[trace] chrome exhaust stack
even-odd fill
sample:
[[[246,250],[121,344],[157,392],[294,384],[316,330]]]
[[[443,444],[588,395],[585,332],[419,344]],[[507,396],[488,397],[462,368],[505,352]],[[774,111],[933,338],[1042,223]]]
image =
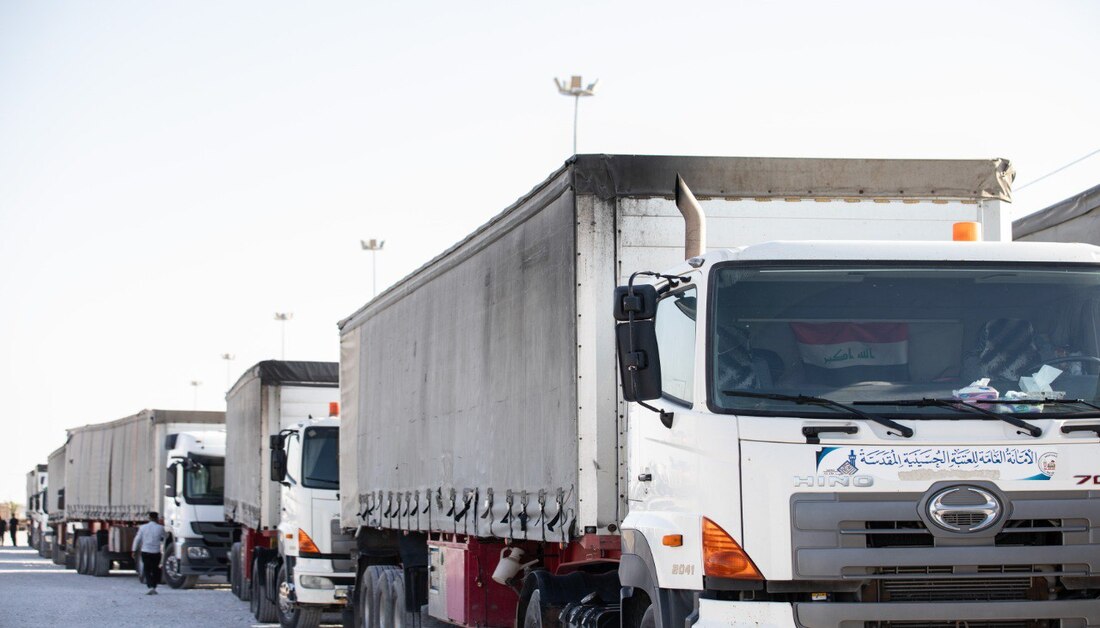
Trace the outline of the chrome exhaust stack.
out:
[[[697,200],[681,176],[677,173],[675,192],[675,202],[685,221],[685,260],[701,256],[705,253],[706,245],[706,221],[704,213]]]

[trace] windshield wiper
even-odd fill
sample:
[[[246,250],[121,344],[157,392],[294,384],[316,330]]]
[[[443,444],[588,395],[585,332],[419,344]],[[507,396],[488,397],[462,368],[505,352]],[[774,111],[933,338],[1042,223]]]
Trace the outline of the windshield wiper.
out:
[[[895,431],[894,434],[907,438],[912,437],[914,433],[912,429],[893,420],[865,413],[856,408],[827,398],[801,395],[788,395],[776,393],[756,393],[744,391],[721,391],[728,396],[764,399],[783,401],[787,401],[802,405],[813,405],[827,407],[840,410],[863,419],[881,424]]]
[[[988,404],[1011,405],[1082,405],[1095,410],[1100,411],[1100,406],[1085,401],[1080,399],[1048,399],[1038,398],[1034,399],[1027,398],[1023,399],[986,400],[981,402]],[[1090,417],[1095,415],[1095,413],[1074,413],[1077,414],[1085,414]],[[1066,418],[1065,415],[1057,415],[1057,418]]]
[[[1042,429],[1034,425],[1013,416],[994,412],[968,402],[957,399],[925,398],[912,400],[855,401],[856,405],[890,405],[916,407],[938,407],[952,409],[965,408],[974,413],[1000,420],[1026,431],[1031,437],[1038,437],[1042,435]]]

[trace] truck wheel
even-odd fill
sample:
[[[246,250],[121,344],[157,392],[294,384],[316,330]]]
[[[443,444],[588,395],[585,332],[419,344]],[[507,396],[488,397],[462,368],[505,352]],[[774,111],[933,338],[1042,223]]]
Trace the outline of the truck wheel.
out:
[[[524,618],[522,628],[542,628],[554,625],[547,621],[544,615],[541,603],[541,596],[540,591],[536,588],[531,594]]]
[[[67,546],[62,545],[60,551],[63,558],[63,563],[66,569],[76,569],[76,563],[75,546],[74,549],[74,553],[69,553]]]
[[[387,569],[380,576],[380,584],[378,593],[379,601],[379,620],[381,628],[395,628],[395,613],[393,594],[393,589],[394,573],[392,569]]]
[[[140,557],[135,561],[134,568],[137,575],[140,584],[145,584],[144,564]]]
[[[106,546],[102,548],[97,548],[94,557],[94,567],[91,575],[97,577],[105,577],[109,575],[112,561]]]
[[[52,560],[53,564],[61,566],[66,565],[64,546],[58,542],[56,536],[51,546]]]
[[[406,607],[405,574],[402,569],[394,569],[391,575],[388,599],[392,610],[389,614],[392,628],[411,628],[418,625],[417,618],[418,612],[407,612]]]
[[[165,581],[172,589],[188,589],[193,588],[197,580],[197,576],[194,575],[186,576],[180,573],[181,566],[180,561],[176,556],[172,555],[165,560],[163,571]]]
[[[227,578],[229,582],[231,591],[239,600],[241,597],[238,571],[239,561],[238,555],[239,549],[239,543],[233,543],[228,554],[229,568]]]
[[[271,602],[266,594],[266,587],[260,574],[262,571],[266,570],[267,562],[261,563],[258,558],[254,561],[253,568],[253,578],[252,595],[255,599],[255,616],[257,620],[264,623],[276,622],[277,616],[275,604]]]
[[[238,570],[238,586],[240,593],[240,599],[247,602],[251,600],[251,581],[245,577],[246,566],[244,558],[244,546],[238,548],[237,558]]]
[[[85,575],[88,573],[87,540],[87,536],[80,536],[82,537],[77,537],[75,551],[76,556],[75,560],[76,564],[76,572],[81,575]]]
[[[291,602],[289,598],[290,588],[287,579],[285,566],[281,565],[277,571],[276,579],[278,594],[276,607],[279,623],[282,628],[316,628],[320,625],[322,609],[317,607],[304,607]]]
[[[357,628],[380,628],[380,614],[379,610],[380,600],[379,594],[380,584],[379,578],[386,570],[386,566],[372,565],[367,567],[361,575],[360,582],[357,592],[360,624]]]
[[[258,561],[254,560],[252,572],[253,577],[249,583],[249,603],[250,611],[257,620],[259,617],[259,603],[262,597],[257,590],[260,586],[260,578],[258,572]]]

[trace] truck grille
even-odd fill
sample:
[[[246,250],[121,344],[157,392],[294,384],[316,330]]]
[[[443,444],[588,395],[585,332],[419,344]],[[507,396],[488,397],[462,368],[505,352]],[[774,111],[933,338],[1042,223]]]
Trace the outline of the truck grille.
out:
[[[879,600],[885,602],[987,601],[1018,600],[1036,599],[1031,592],[1045,593],[1045,585],[1036,590],[1032,578],[1025,575],[1032,570],[1026,567],[978,568],[976,577],[956,578],[951,567],[898,567],[879,569],[879,574],[883,579],[878,582]]]
[[[205,544],[211,548],[228,549],[232,543],[232,538],[236,525],[228,522],[193,522],[192,527],[193,531],[201,536]]]
[[[934,547],[934,538],[921,521],[909,521],[864,521],[862,527],[846,526],[841,528],[841,534],[864,537],[867,548],[914,547]],[[994,540],[994,546],[1064,546],[1064,532],[1086,532],[1087,526],[1083,520],[1067,526],[1062,520],[1009,520]],[[982,516],[966,513],[945,515],[946,522],[963,527],[979,523]]]

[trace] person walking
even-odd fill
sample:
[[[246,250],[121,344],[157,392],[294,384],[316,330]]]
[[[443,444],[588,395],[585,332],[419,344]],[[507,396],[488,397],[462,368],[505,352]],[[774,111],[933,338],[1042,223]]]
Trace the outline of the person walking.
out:
[[[164,528],[158,521],[160,515],[156,512],[148,512],[149,521],[140,526],[132,544],[135,561],[140,559],[147,588],[147,595],[156,595],[161,573],[161,549],[165,536]]]
[[[19,522],[14,513],[13,513],[11,517],[8,522],[8,525],[13,547],[17,547],[17,541],[16,536],[19,526]]]
[[[0,547],[4,546],[4,535],[7,530],[7,521],[0,516]]]

